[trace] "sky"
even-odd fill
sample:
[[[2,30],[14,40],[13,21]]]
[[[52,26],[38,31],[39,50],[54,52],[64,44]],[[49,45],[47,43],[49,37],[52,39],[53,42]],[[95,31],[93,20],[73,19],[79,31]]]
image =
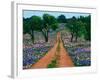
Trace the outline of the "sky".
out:
[[[66,18],[70,18],[74,16],[77,17],[83,16],[87,16],[91,14],[87,13],[82,13],[68,12],[58,12],[44,11],[36,11],[28,10],[24,10],[23,13],[23,17],[26,18],[31,18],[29,17],[36,15],[34,16],[38,16],[42,17],[43,15],[43,14],[47,13],[45,14],[49,14],[53,16],[57,17],[62,14],[63,16],[64,14]]]

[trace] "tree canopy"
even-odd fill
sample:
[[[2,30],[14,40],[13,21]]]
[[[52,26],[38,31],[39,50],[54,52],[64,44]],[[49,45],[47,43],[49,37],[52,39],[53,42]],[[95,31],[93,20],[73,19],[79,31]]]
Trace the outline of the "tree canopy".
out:
[[[35,16],[35,15],[29,18],[23,18],[23,33],[26,34],[24,33],[29,33],[31,36],[34,44],[34,31],[40,31],[43,35],[46,43],[47,41],[48,43],[48,35],[50,31],[50,30],[55,31],[58,27],[59,29],[58,24],[59,22],[59,24],[62,23],[66,24],[65,28],[66,26],[67,30],[68,28],[71,35],[71,42],[72,42],[74,38],[76,42],[78,38],[84,36],[84,39],[87,40],[91,40],[91,18],[90,14],[89,16],[82,16],[78,17],[78,18],[74,16],[71,18],[65,19],[67,18],[63,15],[62,14],[57,17],[57,18],[49,14],[43,14],[43,15],[42,17],[38,16]]]
[[[62,15],[58,16],[57,21],[58,19],[58,22],[62,23],[66,23],[66,17],[65,16],[61,14]]]
[[[90,24],[91,24],[90,20],[90,16],[85,16],[87,17],[81,16],[78,18],[77,19],[74,15],[73,17],[67,20],[67,22],[66,27],[70,30],[71,36],[71,42],[72,42],[74,37],[75,37],[75,41],[77,41],[77,38],[83,36],[84,36],[84,39],[89,40],[90,40],[90,39],[91,35],[90,37],[91,33],[90,30],[91,32],[90,26],[91,28]]]
[[[27,19],[23,18],[23,33],[29,33],[31,36],[34,43],[34,31],[41,31],[44,37],[46,42],[48,42],[48,34],[50,29],[55,30],[57,29],[58,25],[57,19],[53,16],[48,14],[44,14],[42,18],[38,16],[33,16],[29,18],[25,18]]]

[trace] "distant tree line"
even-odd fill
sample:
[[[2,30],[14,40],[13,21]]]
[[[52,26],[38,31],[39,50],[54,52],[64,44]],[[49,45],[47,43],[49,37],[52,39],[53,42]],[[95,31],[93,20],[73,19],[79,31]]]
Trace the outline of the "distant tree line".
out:
[[[49,14],[44,14],[42,17],[42,18],[39,16],[33,16],[29,18],[23,18],[23,33],[26,34],[24,33],[29,33],[31,35],[33,43],[34,43],[34,31],[40,31],[43,35],[45,39],[45,42],[48,42],[48,34],[50,30],[51,29],[55,31],[58,27],[58,23],[64,23],[67,25],[65,26],[67,30],[68,28],[71,34],[71,41],[72,43],[74,37],[76,42],[78,38],[79,37],[84,36],[85,41],[86,40],[90,40],[91,38],[91,17],[90,15],[85,17],[83,16],[79,16],[81,17],[77,18],[74,16],[71,18],[65,19],[67,18],[63,15],[61,15],[56,18],[53,16]]]

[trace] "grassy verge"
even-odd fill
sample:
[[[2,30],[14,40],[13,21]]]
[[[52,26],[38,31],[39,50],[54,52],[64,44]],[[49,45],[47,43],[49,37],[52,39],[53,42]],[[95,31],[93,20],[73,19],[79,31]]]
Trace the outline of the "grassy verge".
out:
[[[53,68],[57,67],[56,63],[57,65],[57,60],[55,59],[53,59],[50,64],[48,64],[47,68]]]

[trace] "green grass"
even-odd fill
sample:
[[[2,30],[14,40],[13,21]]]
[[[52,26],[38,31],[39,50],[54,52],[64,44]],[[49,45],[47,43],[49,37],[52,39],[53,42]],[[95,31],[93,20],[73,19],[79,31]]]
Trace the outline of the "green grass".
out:
[[[57,65],[57,60],[55,59],[53,60],[52,60],[50,64],[48,64],[47,68],[53,68],[57,67],[56,63]]]

